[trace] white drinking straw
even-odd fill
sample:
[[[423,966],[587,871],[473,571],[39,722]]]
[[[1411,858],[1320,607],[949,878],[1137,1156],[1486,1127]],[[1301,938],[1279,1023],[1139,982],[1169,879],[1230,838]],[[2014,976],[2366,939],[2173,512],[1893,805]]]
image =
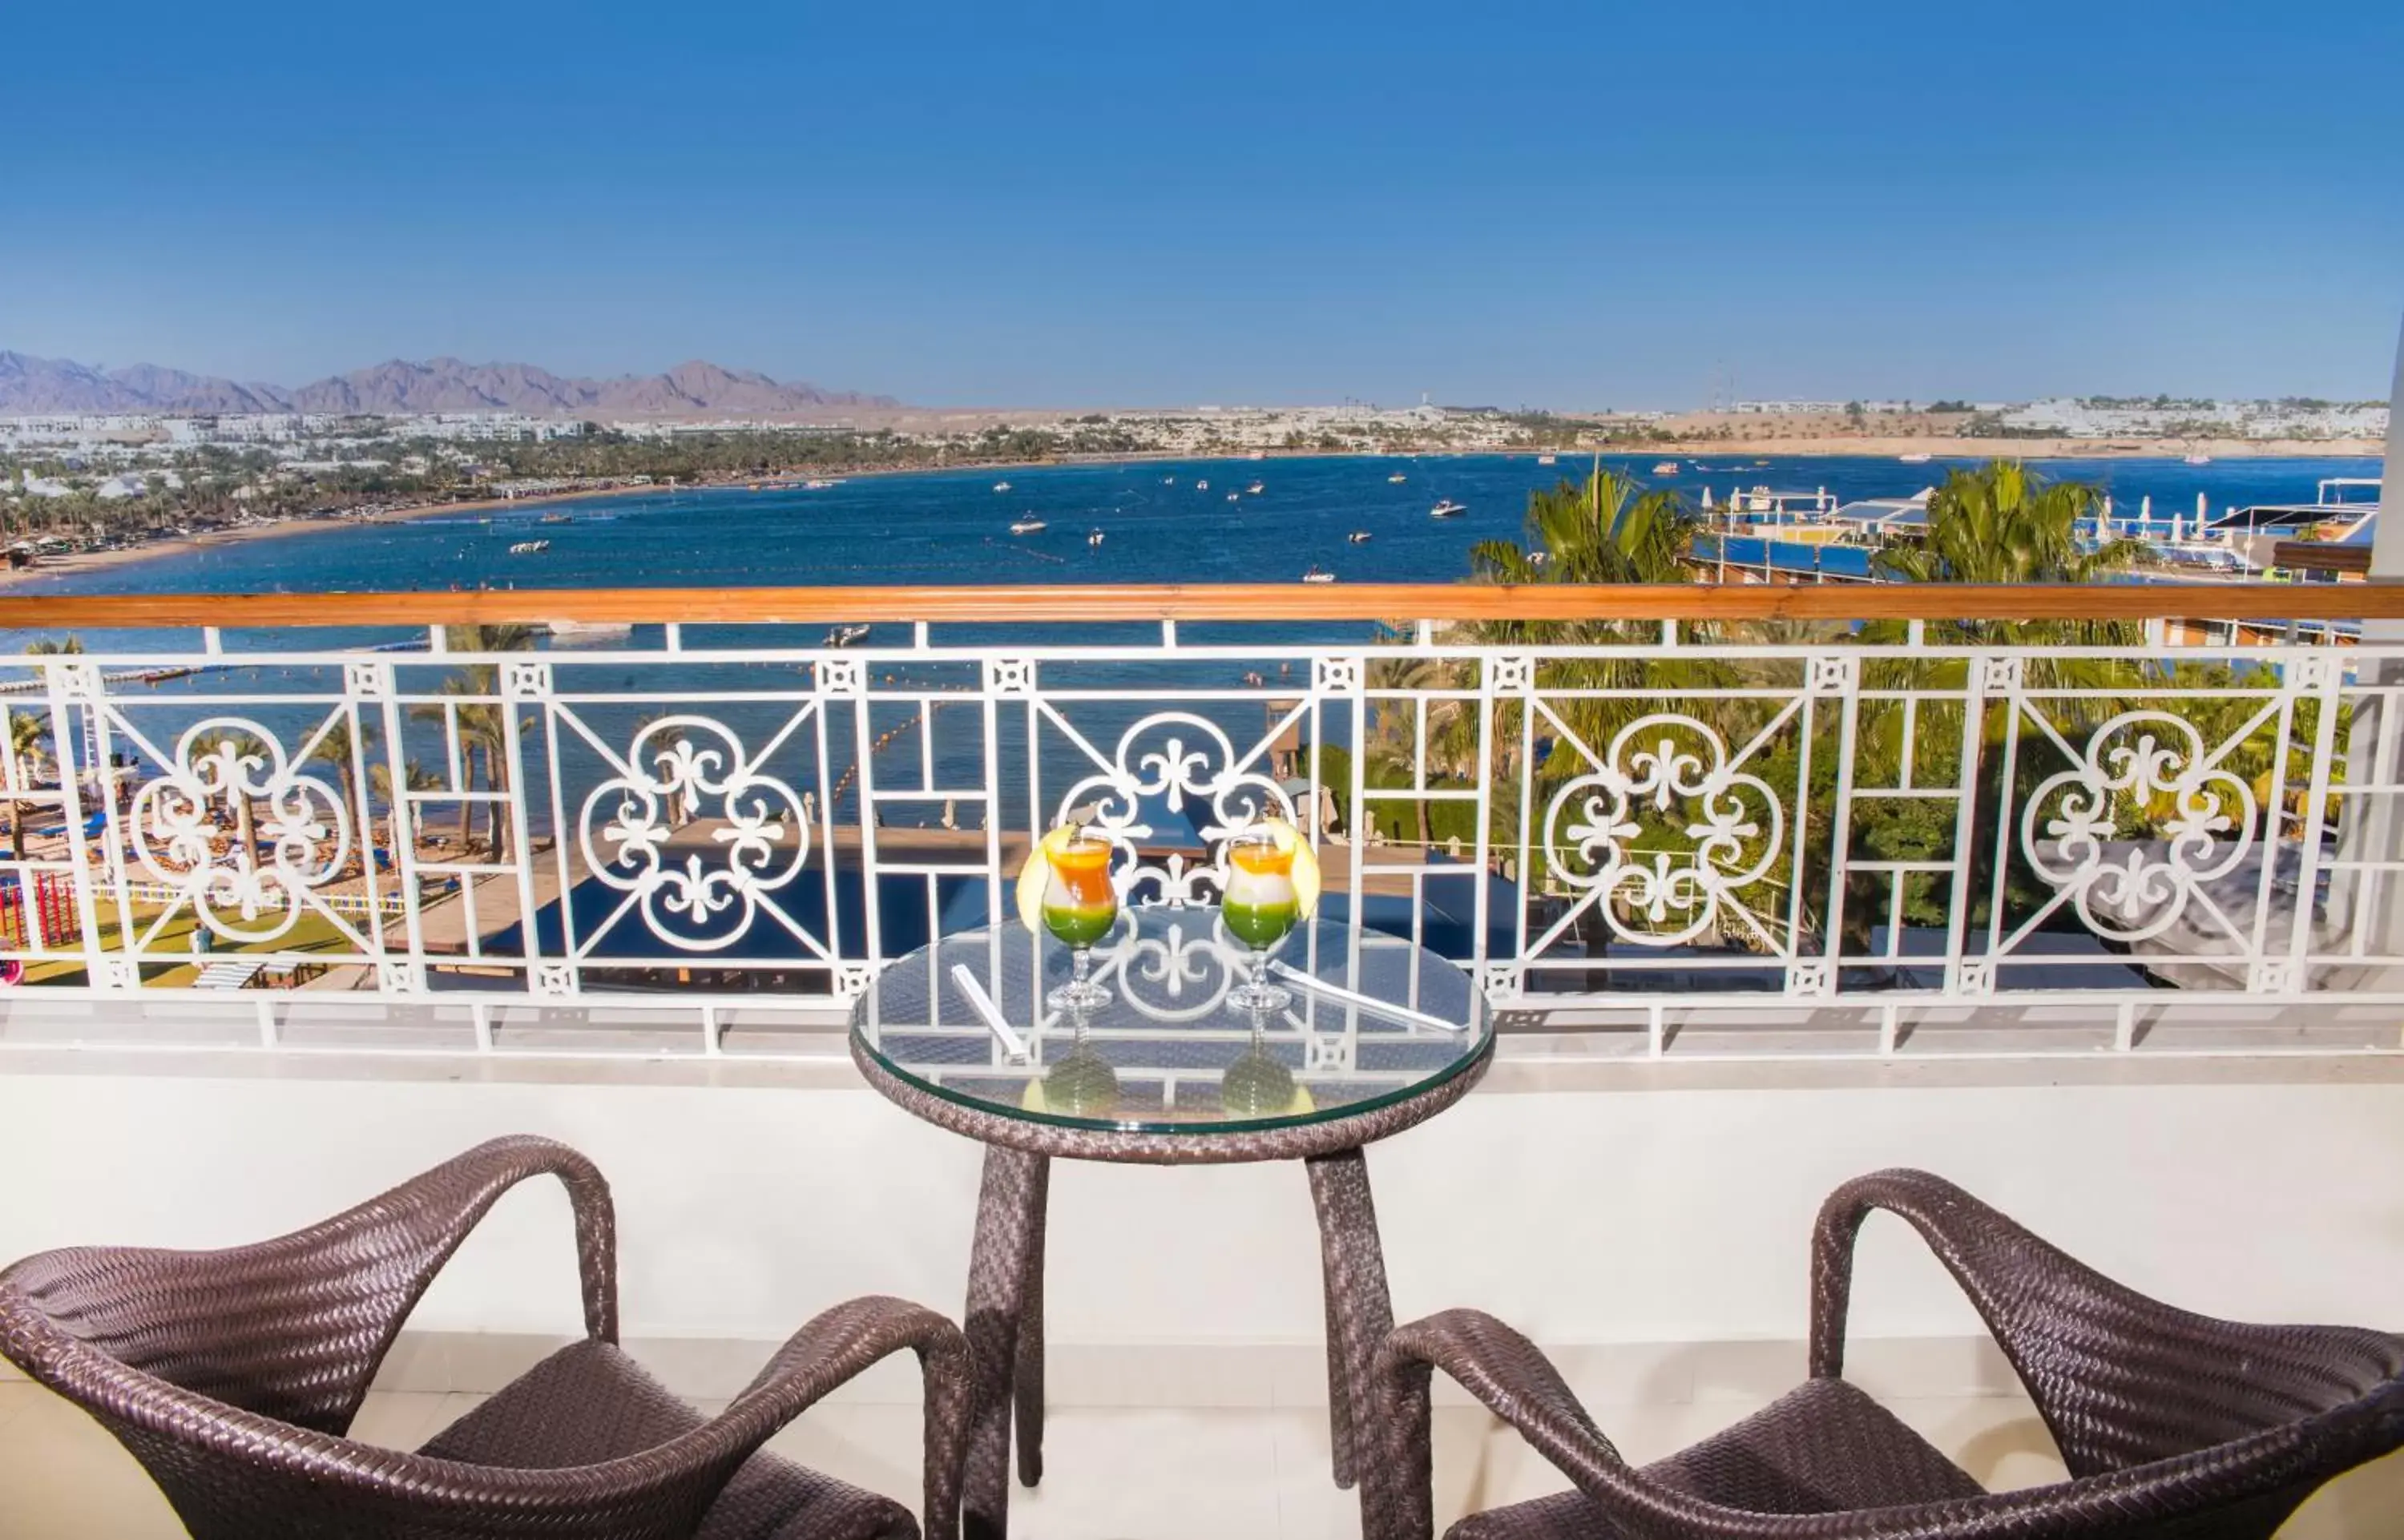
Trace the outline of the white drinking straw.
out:
[[[1459,1023],[1353,991],[1327,982],[1280,960],[1272,960],[1269,964],[1270,971],[1308,989],[1407,1020],[1455,1033],[1469,1030],[1468,1023]]]
[[[990,1030],[1000,1043],[1011,1058],[1023,1061],[1029,1057],[1029,1045],[1011,1026],[965,964],[955,963],[951,971],[955,983]]]

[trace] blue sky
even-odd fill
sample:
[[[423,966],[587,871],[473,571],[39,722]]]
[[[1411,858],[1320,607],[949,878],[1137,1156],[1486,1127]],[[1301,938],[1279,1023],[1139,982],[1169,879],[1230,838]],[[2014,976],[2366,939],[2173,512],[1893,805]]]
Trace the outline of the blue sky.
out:
[[[931,403],[1094,404],[1417,399],[1570,408],[1699,405],[1723,370],[1744,396],[2021,397],[2060,392],[2384,395],[2404,300],[2404,9],[2390,0],[2262,3],[1767,4],[1278,5],[328,5],[26,6],[11,16],[0,113],[0,346],[117,365],[139,359],[287,384],[395,356],[522,359],[577,373],[654,370],[693,357]]]

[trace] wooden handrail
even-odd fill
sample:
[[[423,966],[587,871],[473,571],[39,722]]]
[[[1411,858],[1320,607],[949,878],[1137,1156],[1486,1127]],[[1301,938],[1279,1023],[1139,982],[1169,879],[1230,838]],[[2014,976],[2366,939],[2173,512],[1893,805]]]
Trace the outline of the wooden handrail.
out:
[[[1494,585],[1482,583],[1302,585],[1293,583],[660,588],[336,594],[0,595],[0,628],[79,628],[385,626],[548,622],[724,623],[909,622],[1534,620],[2119,620],[2201,618],[2252,621],[2404,619],[2404,584],[2375,581],[2339,584],[2236,583],[2042,585],[1833,584]]]

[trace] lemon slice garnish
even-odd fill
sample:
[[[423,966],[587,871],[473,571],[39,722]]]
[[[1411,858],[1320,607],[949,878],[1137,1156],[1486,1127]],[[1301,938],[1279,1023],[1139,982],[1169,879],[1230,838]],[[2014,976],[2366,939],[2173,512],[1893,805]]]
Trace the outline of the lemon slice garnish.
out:
[[[1022,924],[1032,932],[1043,930],[1041,908],[1050,875],[1050,853],[1064,849],[1077,839],[1083,831],[1079,825],[1065,824],[1049,832],[1031,849],[1017,876],[1015,894],[1017,913]]]
[[[1317,858],[1309,844],[1295,828],[1281,818],[1272,816],[1259,819],[1259,827],[1269,833],[1281,852],[1290,853],[1293,859],[1290,878],[1295,893],[1297,916],[1307,917],[1314,913],[1322,890],[1322,875]]]

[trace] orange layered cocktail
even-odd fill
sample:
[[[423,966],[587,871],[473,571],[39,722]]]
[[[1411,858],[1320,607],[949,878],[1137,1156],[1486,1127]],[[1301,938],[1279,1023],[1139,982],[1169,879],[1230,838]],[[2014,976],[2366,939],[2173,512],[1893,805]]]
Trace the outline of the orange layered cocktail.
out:
[[[1110,841],[1077,833],[1062,839],[1056,831],[1039,852],[1049,866],[1040,909],[1044,927],[1058,940],[1071,948],[1071,980],[1051,993],[1048,1002],[1057,1009],[1090,1010],[1109,1001],[1109,990],[1089,978],[1090,948],[1110,932],[1118,916],[1118,898],[1111,877],[1111,864],[1114,847]]]
[[[1113,847],[1105,840],[1079,837],[1046,854],[1051,867],[1041,909],[1044,924],[1054,936],[1071,947],[1089,947],[1107,934],[1116,918],[1119,905],[1109,870]]]
[[[1227,932],[1251,949],[1249,978],[1229,993],[1229,1002],[1238,1009],[1263,1014],[1283,1008],[1291,1000],[1290,992],[1265,981],[1268,954],[1295,928],[1302,907],[1294,880],[1296,844],[1265,829],[1236,836],[1228,843],[1225,888],[1222,897],[1222,917]]]

